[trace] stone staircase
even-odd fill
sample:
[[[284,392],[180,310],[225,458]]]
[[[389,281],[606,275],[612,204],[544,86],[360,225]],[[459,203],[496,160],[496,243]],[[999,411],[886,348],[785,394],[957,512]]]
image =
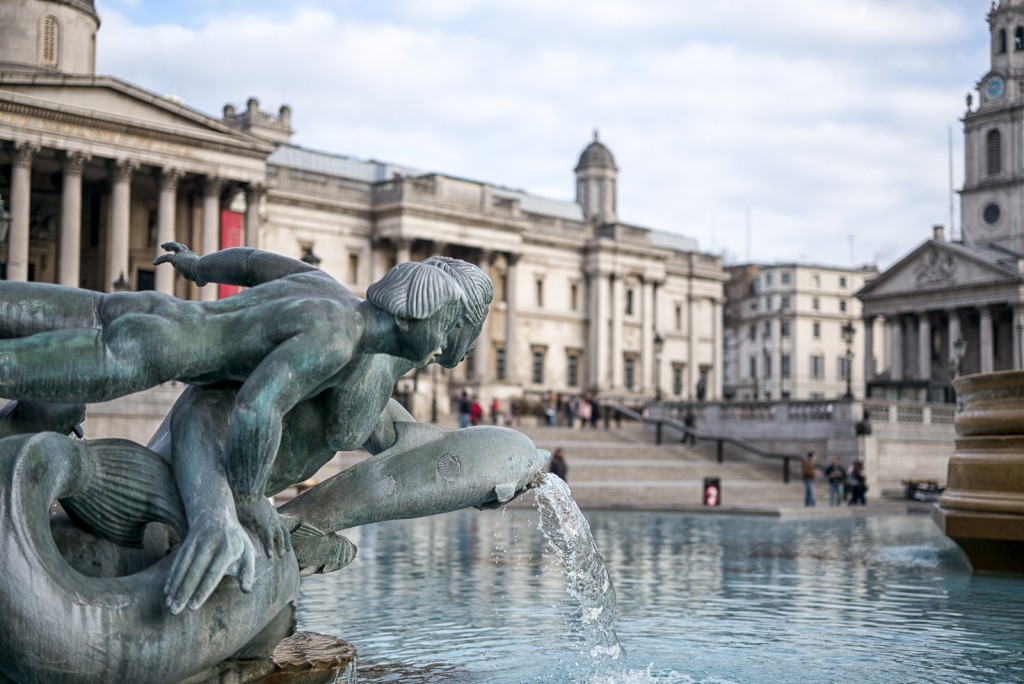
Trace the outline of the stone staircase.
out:
[[[655,444],[655,434],[632,422],[623,422],[621,427],[576,430],[563,427],[525,426],[519,429],[533,439],[537,446],[553,452],[555,448],[563,447],[569,467],[568,481],[574,498],[582,509],[671,511],[797,516],[829,514],[899,513],[927,508],[905,500],[883,500],[869,496],[868,507],[829,509],[827,485],[820,481],[816,487],[817,508],[808,509],[803,506],[803,485],[800,480],[798,463],[792,464],[790,483],[783,482],[782,463],[727,449],[723,464],[716,463],[716,443],[705,442],[689,448],[680,444]],[[318,473],[315,479],[321,481],[367,457],[366,452],[345,452],[338,455]],[[721,506],[714,508],[703,505],[703,481],[709,477],[720,479]],[[514,506],[533,506],[533,494],[529,492],[515,501]],[[279,503],[295,493],[289,490],[276,497]],[[450,430],[455,425],[441,424]]]

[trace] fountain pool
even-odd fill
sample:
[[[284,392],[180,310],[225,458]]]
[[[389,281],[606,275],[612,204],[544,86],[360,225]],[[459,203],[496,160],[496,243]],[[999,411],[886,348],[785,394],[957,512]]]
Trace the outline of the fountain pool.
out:
[[[334,574],[304,579],[299,608],[299,628],[344,637],[360,649],[358,682],[490,683],[535,682],[773,684],[838,682],[959,684],[1024,682],[1024,579],[971,574],[957,547],[924,515],[785,520],[747,517],[611,512],[586,513],[618,595],[616,633],[628,656],[615,672],[592,662],[576,634],[579,606],[566,593],[565,577],[538,528],[536,508],[499,511],[468,511],[422,519],[382,523],[348,531],[360,552],[352,565]]]

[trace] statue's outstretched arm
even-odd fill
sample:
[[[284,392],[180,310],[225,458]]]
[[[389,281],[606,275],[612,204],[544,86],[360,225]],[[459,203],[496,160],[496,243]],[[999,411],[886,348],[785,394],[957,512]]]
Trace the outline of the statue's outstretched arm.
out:
[[[290,531],[266,500],[266,491],[281,440],[283,417],[300,402],[311,397],[349,362],[355,340],[345,338],[345,330],[353,326],[328,321],[326,316],[310,310],[310,330],[289,339],[271,352],[249,376],[237,394],[227,437],[227,473],[235,499],[239,520],[262,539],[267,556],[283,556],[290,547]],[[333,335],[316,334],[316,324],[325,324]]]
[[[236,577],[243,592],[248,593],[254,584],[255,550],[251,539],[239,522],[226,473],[224,452],[229,420],[234,404],[236,386],[222,388],[187,388],[175,405],[170,416],[172,467],[189,523],[188,533],[177,553],[165,586],[166,605],[176,615],[186,607],[192,610],[201,607],[226,574]]]
[[[161,245],[168,253],[157,257],[153,264],[171,263],[182,277],[201,286],[211,283],[249,287],[272,281],[289,275],[320,270],[299,260],[252,248],[237,247],[222,250],[200,257],[183,244],[175,242],[169,242]]]

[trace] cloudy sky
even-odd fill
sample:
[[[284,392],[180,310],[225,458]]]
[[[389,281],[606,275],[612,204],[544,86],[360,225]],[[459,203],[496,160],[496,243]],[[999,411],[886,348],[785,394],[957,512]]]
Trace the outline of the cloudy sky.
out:
[[[989,66],[986,0],[255,0],[95,0],[102,20],[96,69],[161,94],[174,93],[195,109],[218,116],[226,102],[241,106],[253,95],[267,112],[291,105],[296,145],[499,184],[558,199],[572,199],[577,158],[597,128],[619,166],[619,217],[625,222],[692,236],[704,250],[724,254],[728,261],[802,261],[841,266],[871,262],[885,268],[929,236],[934,223],[950,224],[950,138],[954,188],[963,183],[961,125],[966,95]],[[953,227],[961,226],[957,203]]]

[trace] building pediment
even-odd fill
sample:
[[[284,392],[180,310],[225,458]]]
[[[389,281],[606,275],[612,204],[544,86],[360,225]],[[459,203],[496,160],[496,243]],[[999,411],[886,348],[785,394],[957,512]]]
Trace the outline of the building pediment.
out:
[[[242,156],[264,158],[274,149],[273,145],[241,131],[221,121],[184,106],[172,99],[162,97],[113,78],[49,75],[0,74],[0,125],[9,124],[20,129],[21,137],[53,138],[63,136],[72,142],[77,138],[87,145],[92,141],[116,141],[118,136],[131,136],[137,146],[142,140],[216,150]]]
[[[1021,278],[1016,269],[1016,260],[994,251],[935,240],[928,240],[895,265],[864,287],[857,296],[864,301],[897,297],[915,297],[928,293],[935,293],[953,289],[999,287],[1018,282]]]

